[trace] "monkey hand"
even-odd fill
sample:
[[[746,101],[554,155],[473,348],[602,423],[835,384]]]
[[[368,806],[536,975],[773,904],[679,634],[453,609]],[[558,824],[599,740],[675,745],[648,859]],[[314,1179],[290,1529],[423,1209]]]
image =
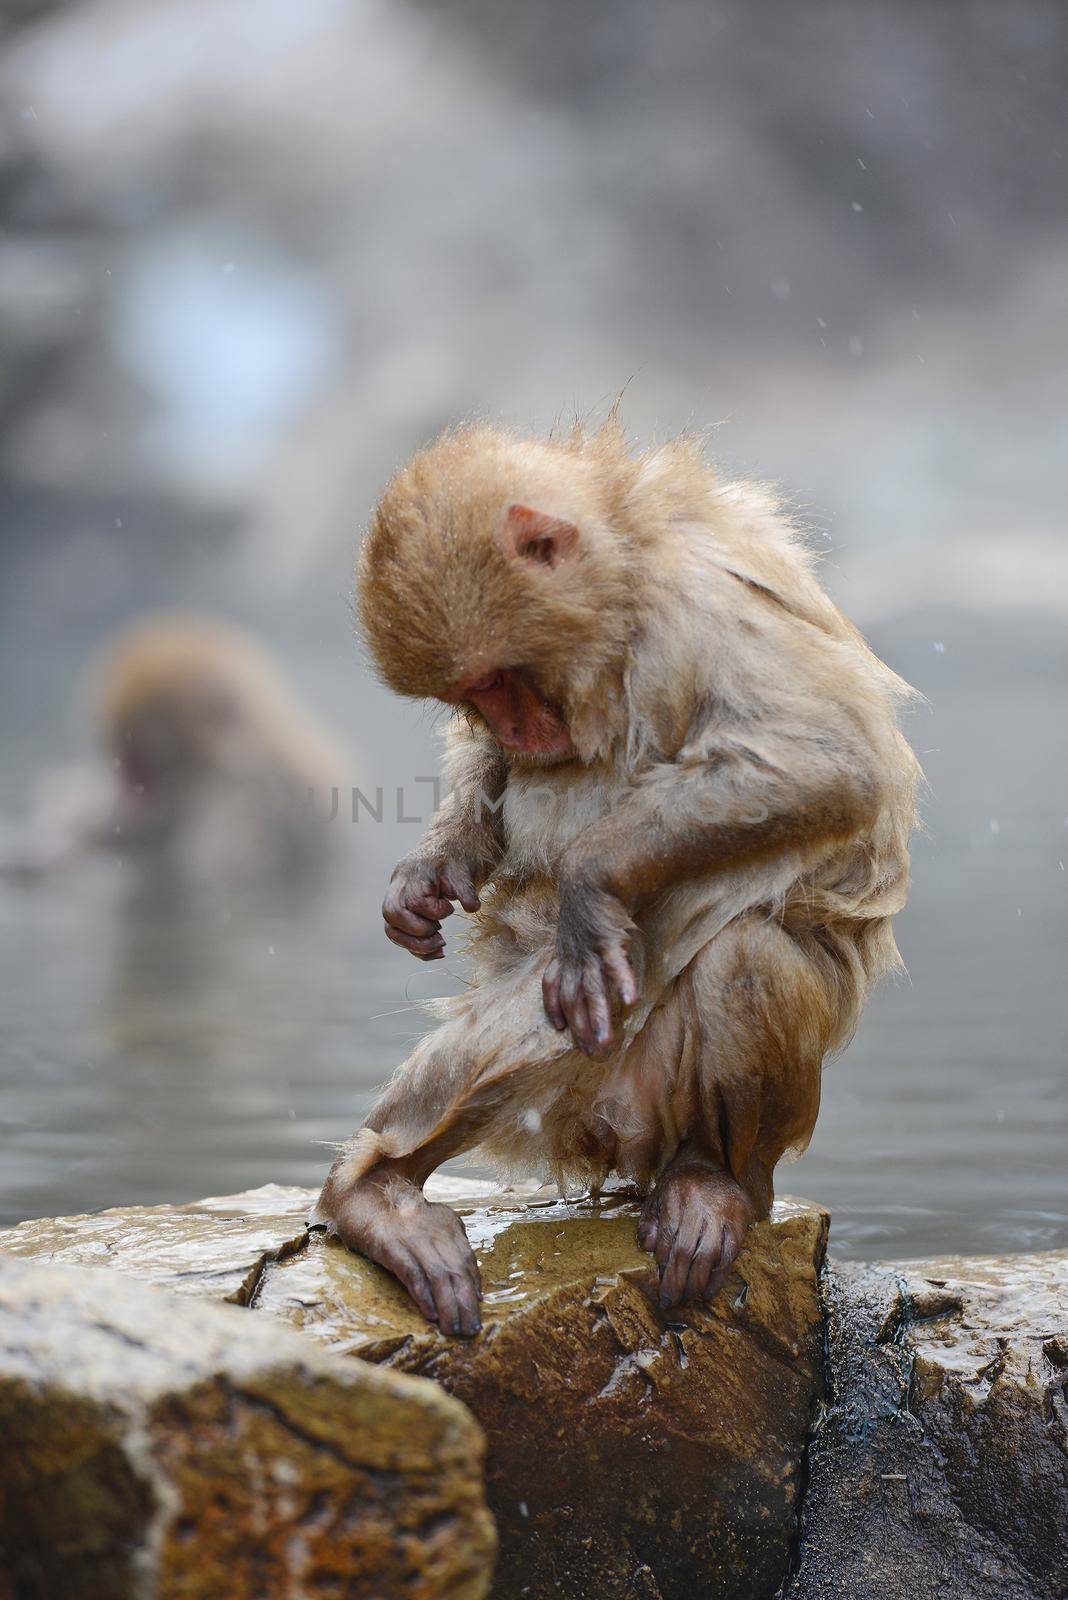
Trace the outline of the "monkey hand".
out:
[[[543,1002],[548,1019],[559,1032],[569,1027],[574,1043],[589,1056],[606,1053],[616,1043],[619,1015],[637,1002],[638,990],[628,954],[632,924],[624,904],[609,893],[575,877],[562,876],[560,888],[561,904],[555,951],[543,978]]]
[[[470,868],[461,860],[416,853],[403,859],[394,870],[382,908],[386,938],[424,961],[440,959],[444,956],[445,941],[441,932],[441,921],[454,912],[453,901],[459,901],[464,910],[472,912],[479,910],[480,903]]]

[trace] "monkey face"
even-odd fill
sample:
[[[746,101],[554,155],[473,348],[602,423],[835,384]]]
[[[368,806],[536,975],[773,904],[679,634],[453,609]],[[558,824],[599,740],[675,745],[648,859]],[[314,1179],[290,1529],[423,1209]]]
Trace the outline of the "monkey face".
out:
[[[456,698],[475,710],[508,753],[547,763],[554,763],[573,758],[576,754],[565,716],[540,693],[526,669],[505,667],[459,686]]]
[[[125,787],[148,802],[155,800],[162,793],[173,793],[185,787],[193,774],[201,769],[202,761],[183,718],[172,704],[155,703],[140,708],[110,732],[120,777]]]
[[[239,741],[244,720],[241,708],[227,686],[208,681],[203,683],[175,684],[169,692],[149,698],[112,729],[111,737],[124,783],[148,799],[161,794],[176,795],[205,781],[212,773],[225,767],[228,748]]]

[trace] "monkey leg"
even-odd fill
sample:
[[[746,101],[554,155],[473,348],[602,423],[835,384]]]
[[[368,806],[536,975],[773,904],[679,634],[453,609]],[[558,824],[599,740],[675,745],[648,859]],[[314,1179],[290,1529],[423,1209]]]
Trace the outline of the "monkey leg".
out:
[[[660,1302],[665,1308],[714,1296],[728,1275],[752,1221],[768,1215],[773,1198],[773,1168],[786,1149],[806,1144],[818,1113],[822,1059],[847,993],[848,975],[815,940],[794,938],[774,922],[749,916],[728,927],[698,954],[651,1014],[633,1056],[621,1065],[625,1074],[660,1081],[666,1049],[679,1064],[671,1098],[680,1140],[644,1204],[638,1230],[639,1243],[655,1255],[661,1274]]]
[[[524,1102],[522,1084],[527,1074],[543,1068],[555,1079],[558,1062],[574,1063],[576,1054],[549,1025],[542,1010],[540,973],[545,961],[528,955],[514,969],[471,990],[452,1004],[452,1017],[422,1039],[391,1081],[365,1124],[344,1147],[333,1164],[310,1220],[324,1225],[342,1241],[395,1274],[426,1316],[450,1334],[470,1335],[478,1331],[480,1286],[477,1266],[460,1219],[449,1207],[427,1201],[421,1191],[426,1178],[444,1161],[479,1144],[495,1124],[513,1134],[521,1132]]]
[[[421,1040],[359,1131],[336,1159],[311,1219],[397,1275],[424,1312],[449,1332],[471,1333],[477,1328],[478,1272],[459,1219],[446,1207],[427,1202],[420,1191],[427,1176],[445,1160],[479,1145],[511,1165],[540,1166],[595,1183],[611,1172],[653,1189],[642,1216],[640,1240],[659,1260],[666,1305],[713,1295],[726,1276],[751,1220],[769,1213],[774,1166],[786,1148],[806,1142],[818,1111],[821,1061],[839,1009],[834,963],[764,918],[746,917],[724,929],[667,988],[623,1050],[601,1062],[586,1059],[548,1025],[542,1008],[541,971],[548,953],[532,954],[460,997],[449,1020]]]

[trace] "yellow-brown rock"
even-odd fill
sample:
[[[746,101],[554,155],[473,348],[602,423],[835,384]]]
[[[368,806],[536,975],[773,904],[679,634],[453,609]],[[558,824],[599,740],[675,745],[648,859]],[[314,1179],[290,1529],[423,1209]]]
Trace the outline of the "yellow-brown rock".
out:
[[[664,1314],[656,1304],[656,1269],[635,1241],[636,1205],[625,1198],[579,1204],[437,1176],[427,1190],[460,1210],[479,1259],[485,1293],[483,1334],[467,1343],[443,1339],[420,1315],[392,1277],[302,1223],[314,1194],[275,1187],[179,1207],[137,1208],[22,1225],[0,1235],[0,1252],[92,1263],[188,1293],[229,1297],[253,1308],[251,1322],[274,1331],[279,1318],[342,1355],[356,1355],[398,1371],[430,1377],[470,1407],[487,1435],[487,1494],[499,1526],[501,1553],[493,1590],[496,1600],[547,1596],[593,1600],[708,1600],[771,1596],[785,1577],[794,1543],[808,1425],[822,1387],[822,1318],[817,1279],[826,1241],[827,1213],[801,1203],[781,1202],[771,1222],[755,1228],[733,1274],[712,1308]]]
[[[434,1378],[475,1412],[488,1436],[488,1490],[503,1540],[493,1596],[655,1600],[772,1596],[786,1577],[789,1600],[1062,1600],[1068,1582],[1068,1254],[874,1265],[828,1262],[817,1285],[827,1223],[823,1211],[787,1201],[754,1234],[713,1308],[665,1317],[656,1306],[652,1265],[635,1244],[632,1203],[570,1204],[437,1176],[428,1187],[462,1213],[486,1287],[483,1335],[467,1344],[441,1339],[388,1275],[304,1226],[312,1192],[275,1186],[185,1206],[129,1209],[23,1225],[0,1234],[3,1255],[106,1265],[117,1274],[98,1330],[119,1391],[129,1366],[134,1415],[144,1383],[144,1326],[127,1340],[108,1320],[129,1277],[251,1305],[252,1313],[224,1309],[234,1358],[316,1361],[312,1341],[395,1370]],[[0,1557],[0,1597],[119,1598],[132,1552],[163,1550],[160,1595],[227,1600],[292,1591],[249,1588],[242,1543],[225,1534],[236,1507],[238,1528],[264,1528],[265,1461],[288,1461],[295,1432],[312,1452],[299,1471],[329,1476],[331,1459],[377,1481],[356,1437],[351,1396],[317,1406],[314,1427],[248,1380],[196,1378],[184,1317],[215,1311],[184,1301],[151,1325],[161,1393],[176,1393],[151,1421],[153,1450],[211,1531],[212,1573],[233,1559],[236,1587],[195,1587],[184,1522],[160,1511],[173,1492],[100,1421],[118,1403],[86,1387],[86,1328],[53,1295],[41,1321],[0,1295],[0,1324],[16,1316],[0,1350],[40,1364],[40,1385],[9,1371],[0,1417],[7,1452],[0,1476],[0,1528],[42,1553],[35,1588],[11,1589],[13,1568]],[[369,1577],[366,1555],[435,1531],[434,1498],[372,1498],[380,1519],[363,1545],[325,1536],[308,1511],[326,1595],[392,1594]],[[482,1592],[487,1533],[474,1512],[471,1442],[436,1457],[442,1505],[457,1486],[477,1558],[441,1578],[450,1596]],[[90,1577],[57,1585],[55,1562],[74,1552]],[[391,1448],[422,1444],[424,1422],[399,1420]],[[831,1379],[810,1434],[805,1431],[824,1367]],[[305,1332],[305,1344],[287,1345],[278,1318]],[[225,1465],[225,1498],[213,1500],[216,1458]],[[232,1427],[256,1449],[226,1451]],[[801,1478],[807,1478],[800,1541],[795,1538]],[[56,1388],[69,1349],[73,1388]]]
[[[0,1598],[6,1600],[285,1600],[314,1595],[321,1600],[478,1599],[488,1592],[495,1537],[482,1493],[482,1436],[467,1412],[437,1386],[326,1354],[283,1328],[236,1308],[183,1301],[110,1274],[1,1259],[0,1281]]]
[[[657,1306],[655,1269],[635,1241],[636,1206],[628,1201],[574,1204],[501,1198],[460,1208],[478,1257],[485,1291],[483,1334],[468,1342],[445,1339],[426,1324],[394,1280],[319,1233],[304,1248],[264,1268],[252,1304],[340,1350],[434,1379],[473,1410],[487,1436],[487,1488],[502,1542],[494,1596],[704,1600],[771,1596],[785,1577],[796,1525],[805,1438],[821,1385],[822,1325],[817,1280],[826,1238],[826,1212],[789,1201],[777,1207],[773,1221],[756,1227],[725,1288],[712,1307],[663,1314]]]

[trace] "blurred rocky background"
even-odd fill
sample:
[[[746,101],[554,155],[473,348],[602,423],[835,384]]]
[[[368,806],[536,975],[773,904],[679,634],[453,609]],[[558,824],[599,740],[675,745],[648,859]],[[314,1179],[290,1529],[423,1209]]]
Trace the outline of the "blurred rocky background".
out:
[[[78,674],[106,633],[150,606],[208,609],[256,628],[282,657],[309,701],[356,749],[353,783],[385,794],[384,821],[352,823],[358,882],[326,908],[131,909],[99,875],[0,890],[1,1217],[8,1218],[286,1181],[312,1182],[422,1022],[414,1004],[443,983],[383,943],[376,909],[387,870],[417,834],[434,765],[434,717],[386,697],[362,666],[348,608],[352,557],[363,517],[391,468],[444,423],[476,412],[539,429],[622,402],[627,429],[643,437],[714,424],[709,450],[730,469],[778,481],[825,549],[825,580],[881,652],[928,697],[910,728],[931,782],[912,904],[899,929],[911,977],[871,1007],[856,1045],[826,1077],[825,1107],[809,1156],[781,1182],[833,1206],[836,1249],[861,1255],[1040,1247],[1067,1241],[1064,959],[1068,845],[1065,452],[1068,441],[1068,18],[1054,1],[772,5],[768,0],[595,0],[503,7],[486,0],[9,0],[0,23],[0,560],[0,808],[17,813],[40,771],[80,749]]]

